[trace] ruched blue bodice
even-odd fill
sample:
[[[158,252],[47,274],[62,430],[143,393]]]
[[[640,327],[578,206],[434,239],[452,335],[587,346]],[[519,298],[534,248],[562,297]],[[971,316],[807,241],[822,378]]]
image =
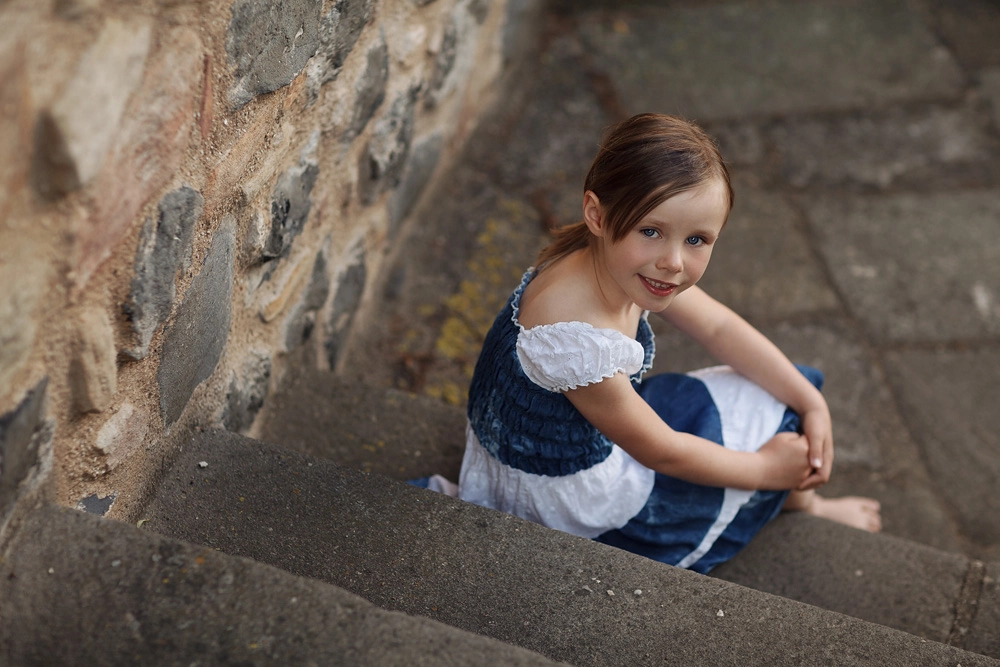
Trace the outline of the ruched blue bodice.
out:
[[[521,329],[517,319],[520,296],[534,274],[529,271],[496,319],[484,343],[469,390],[468,415],[470,425],[484,448],[501,462],[514,468],[539,475],[559,476],[572,474],[600,463],[610,455],[613,444],[588,422],[562,393],[548,390],[532,382],[524,372],[516,352],[517,337]],[[646,319],[641,317],[636,338],[645,351],[642,369],[630,376],[634,384],[638,384],[644,372],[651,366],[654,352],[654,336]]]

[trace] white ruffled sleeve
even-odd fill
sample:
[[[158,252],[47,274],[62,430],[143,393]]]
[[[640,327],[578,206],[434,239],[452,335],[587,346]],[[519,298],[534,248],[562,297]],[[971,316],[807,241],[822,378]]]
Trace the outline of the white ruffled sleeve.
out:
[[[595,383],[621,372],[631,375],[641,370],[644,357],[642,345],[637,341],[613,329],[600,329],[584,322],[562,322],[549,325],[543,325],[520,331],[516,345],[516,351],[523,370],[531,381],[548,390],[560,392]]]

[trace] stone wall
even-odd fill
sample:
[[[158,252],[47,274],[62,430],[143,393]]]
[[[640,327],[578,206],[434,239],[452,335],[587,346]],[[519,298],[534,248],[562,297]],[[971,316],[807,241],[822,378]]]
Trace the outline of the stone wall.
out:
[[[223,0],[9,0],[0,9],[0,405],[0,528],[21,504],[38,495],[133,522],[141,499],[192,428],[220,425],[247,432],[291,353],[308,345],[321,367],[336,368],[355,313],[413,206],[430,181],[463,143],[508,63],[517,20],[532,3],[514,0]]]

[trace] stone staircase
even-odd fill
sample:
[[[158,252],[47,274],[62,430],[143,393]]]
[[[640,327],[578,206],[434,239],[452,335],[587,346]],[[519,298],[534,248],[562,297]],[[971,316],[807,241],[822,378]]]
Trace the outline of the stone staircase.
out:
[[[193,432],[143,512],[139,527],[42,504],[24,519],[5,548],[0,579],[0,642],[11,665],[238,664],[572,664],[909,665],[997,665],[1000,654],[1000,563],[983,563],[886,535],[872,535],[805,516],[780,516],[738,557],[709,576],[698,575],[405,484],[401,480],[438,471],[456,477],[464,419],[460,409],[398,391],[364,387],[330,374],[310,371],[291,379],[269,403],[260,436],[283,447],[219,430]]]

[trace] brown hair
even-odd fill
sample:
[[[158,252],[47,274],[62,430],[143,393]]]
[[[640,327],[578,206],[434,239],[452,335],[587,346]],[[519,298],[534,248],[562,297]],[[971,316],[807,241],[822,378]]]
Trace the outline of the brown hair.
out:
[[[612,243],[617,243],[649,213],[667,199],[717,178],[725,182],[730,210],[735,200],[728,170],[714,141],[698,126],[681,118],[659,114],[646,113],[634,116],[609,128],[605,133],[597,155],[585,180],[584,191],[593,191],[599,199]],[[536,265],[540,268],[577,250],[588,247],[595,238],[583,221],[555,230],[553,242],[542,250]]]

